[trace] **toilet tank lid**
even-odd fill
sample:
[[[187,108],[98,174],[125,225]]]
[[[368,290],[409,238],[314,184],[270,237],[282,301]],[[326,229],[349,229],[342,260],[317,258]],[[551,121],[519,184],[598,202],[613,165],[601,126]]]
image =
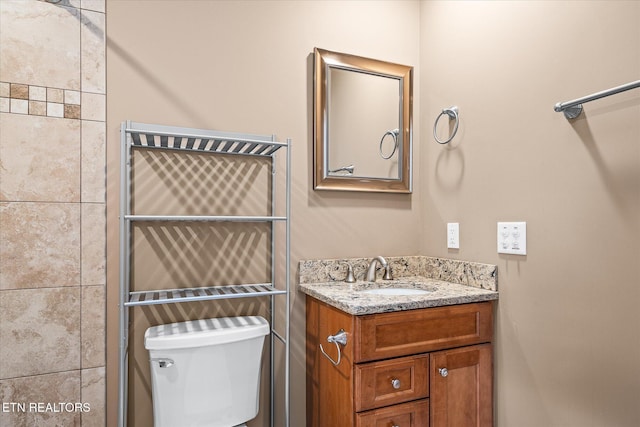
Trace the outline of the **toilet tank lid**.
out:
[[[270,329],[269,324],[262,316],[242,316],[240,317],[228,317],[204,319],[154,326],[146,330],[144,338],[145,348],[151,350],[190,348],[229,343],[267,335]]]

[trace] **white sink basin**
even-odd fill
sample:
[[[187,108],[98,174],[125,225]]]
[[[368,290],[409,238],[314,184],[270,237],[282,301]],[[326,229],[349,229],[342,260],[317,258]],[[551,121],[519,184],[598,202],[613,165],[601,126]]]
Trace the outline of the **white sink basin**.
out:
[[[388,288],[379,288],[364,290],[360,292],[367,294],[380,295],[390,295],[394,296],[409,295],[420,295],[427,294],[433,291],[429,290],[420,289],[412,288],[403,288],[392,287]]]

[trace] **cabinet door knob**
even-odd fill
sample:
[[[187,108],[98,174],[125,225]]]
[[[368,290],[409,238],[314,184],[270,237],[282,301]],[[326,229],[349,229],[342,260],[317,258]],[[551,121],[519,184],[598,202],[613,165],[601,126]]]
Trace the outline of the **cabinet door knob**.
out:
[[[401,386],[401,381],[399,379],[395,378],[391,380],[391,384],[394,389],[399,389]]]
[[[439,372],[442,377],[446,377],[448,376],[448,372],[447,368],[439,368]]]

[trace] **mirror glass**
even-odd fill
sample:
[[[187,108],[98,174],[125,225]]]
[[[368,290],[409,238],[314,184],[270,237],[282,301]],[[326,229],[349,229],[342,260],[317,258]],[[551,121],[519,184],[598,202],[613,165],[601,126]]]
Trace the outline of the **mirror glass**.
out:
[[[366,191],[411,193],[411,127],[412,67],[315,48],[314,104],[314,190],[325,190]]]

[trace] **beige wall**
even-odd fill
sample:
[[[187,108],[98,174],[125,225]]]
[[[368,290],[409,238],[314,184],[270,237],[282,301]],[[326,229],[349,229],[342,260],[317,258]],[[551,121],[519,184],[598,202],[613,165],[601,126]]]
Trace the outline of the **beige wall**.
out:
[[[422,216],[425,228],[421,253],[498,264],[500,299],[498,304],[495,357],[497,425],[525,427],[632,426],[640,424],[640,313],[637,308],[640,301],[640,89],[585,104],[585,114],[571,123],[553,109],[554,104],[640,79],[640,1],[515,2],[423,2],[421,13],[421,115],[419,120],[423,136],[420,163],[424,195]],[[496,254],[496,221],[527,221],[527,257]],[[441,147],[428,134],[440,109],[456,104],[460,109],[461,123],[459,133],[450,147]],[[460,222],[460,251],[447,251],[444,238],[447,222]]]
[[[276,135],[293,139],[292,269],[300,259],[423,254],[499,264],[501,298],[498,305],[496,352],[496,421],[501,426],[562,426],[637,425],[639,421],[640,345],[637,339],[640,318],[635,307],[640,301],[638,260],[640,253],[640,157],[639,100],[637,90],[585,105],[586,115],[572,123],[553,111],[553,104],[637,79],[640,71],[640,2],[484,2],[352,1],[168,2],[108,0],[107,4],[108,64],[108,180],[109,415],[115,412],[117,317],[117,151],[119,123],[124,120]],[[312,98],[312,54],[314,46],[415,66],[414,107],[414,191],[412,195],[322,192],[312,191],[311,164]],[[304,426],[304,298],[294,291],[292,301],[292,426]],[[528,221],[528,256],[502,256],[495,253],[497,220]],[[430,136],[434,120],[442,108],[459,105],[462,125],[451,147],[437,145]],[[461,250],[448,252],[445,243],[445,223],[456,221],[461,225]]]
[[[101,426],[105,424],[105,153],[105,17],[103,0],[65,0],[56,4],[32,0],[1,0],[0,5],[0,404],[0,426],[47,425]],[[51,404],[57,411],[47,410],[46,404]]]
[[[298,260],[309,258],[372,256],[380,254],[418,254],[421,186],[417,185],[414,195],[392,195],[316,192],[312,190],[311,160],[313,47],[317,47],[415,66],[419,64],[419,3],[390,1],[351,2],[215,1],[170,2],[164,1],[111,1],[107,2],[108,117],[109,165],[108,203],[109,233],[109,377],[110,415],[115,413],[117,349],[117,192],[119,125],[124,120],[263,134],[275,134],[280,138],[292,137],[292,266],[294,279]],[[294,291],[292,295],[292,426],[304,426],[304,296]],[[142,410],[136,413],[135,426],[145,426],[151,415],[147,400],[140,398]],[[396,32],[389,35],[390,22],[398,23]],[[140,370],[147,366],[141,350]],[[419,100],[415,100],[414,111],[419,114]],[[414,137],[420,138],[417,128]]]

